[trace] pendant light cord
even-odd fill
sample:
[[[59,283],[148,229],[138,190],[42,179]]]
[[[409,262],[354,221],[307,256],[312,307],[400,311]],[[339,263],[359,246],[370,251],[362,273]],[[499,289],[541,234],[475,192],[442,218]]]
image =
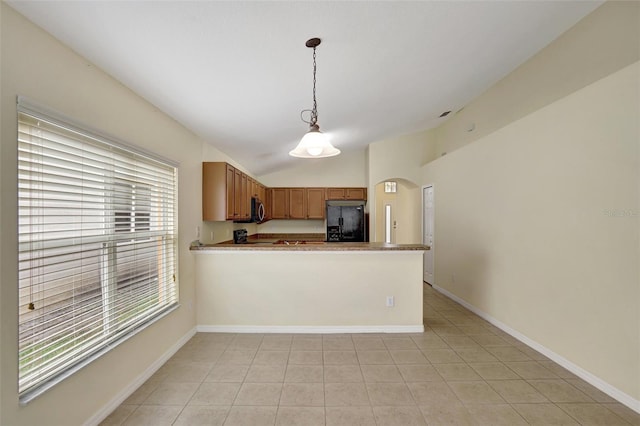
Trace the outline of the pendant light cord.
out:
[[[316,47],[313,47],[313,106],[311,110],[308,109],[302,110],[300,116],[302,121],[309,124],[311,126],[315,126],[317,123],[318,114],[317,112],[316,89],[316,71],[317,67],[316,60]],[[310,112],[310,121],[305,120],[303,116],[304,112]]]

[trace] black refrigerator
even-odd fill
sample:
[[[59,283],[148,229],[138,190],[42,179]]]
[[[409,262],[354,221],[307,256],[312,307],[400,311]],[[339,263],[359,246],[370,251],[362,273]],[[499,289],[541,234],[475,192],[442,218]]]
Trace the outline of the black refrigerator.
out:
[[[362,242],[366,241],[365,221],[365,206],[361,204],[357,205],[347,205],[335,204],[328,202],[326,215],[327,221],[327,242]]]

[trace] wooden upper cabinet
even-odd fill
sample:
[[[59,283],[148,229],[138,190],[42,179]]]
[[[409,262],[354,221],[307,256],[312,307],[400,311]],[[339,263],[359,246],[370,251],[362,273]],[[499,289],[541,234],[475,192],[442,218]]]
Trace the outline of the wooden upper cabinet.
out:
[[[363,187],[353,187],[351,188],[326,188],[326,200],[367,200],[367,189]]]
[[[227,192],[228,185],[226,175],[227,171],[225,163],[202,163],[202,218],[206,221],[222,221],[226,220]],[[233,186],[233,178],[230,186]]]
[[[325,188],[306,188],[307,214],[307,219],[325,219],[325,212],[326,208],[325,203]]]
[[[307,219],[306,208],[306,188],[288,188],[289,196],[289,219]]]
[[[289,192],[287,188],[270,188],[271,196],[271,219],[288,219],[289,211]]]
[[[366,200],[367,198],[366,188],[345,188],[345,199],[348,200]]]
[[[229,220],[233,220],[235,217],[235,169],[233,166],[226,164],[226,214],[225,219]],[[210,164],[217,164],[215,163],[207,163]]]

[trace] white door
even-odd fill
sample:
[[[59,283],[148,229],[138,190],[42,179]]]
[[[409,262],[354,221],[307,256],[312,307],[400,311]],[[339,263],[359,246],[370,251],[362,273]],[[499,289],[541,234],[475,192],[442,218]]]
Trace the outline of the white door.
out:
[[[423,187],[423,244],[430,246],[430,250],[426,250],[424,253],[424,260],[423,264],[424,270],[424,281],[430,284],[434,283],[434,218],[434,192],[433,185]]]
[[[397,225],[395,217],[395,207],[393,201],[384,201],[384,236],[385,234],[384,242],[396,244],[396,231]]]

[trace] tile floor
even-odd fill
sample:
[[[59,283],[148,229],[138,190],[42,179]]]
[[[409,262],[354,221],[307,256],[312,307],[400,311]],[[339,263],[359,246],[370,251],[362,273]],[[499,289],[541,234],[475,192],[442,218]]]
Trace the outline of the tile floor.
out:
[[[198,333],[173,356],[170,360],[107,418],[101,425],[248,425],[328,425],[492,425],[640,425],[640,415],[612,399],[553,362],[478,317],[458,304],[425,286],[425,332],[420,334],[297,335]]]

